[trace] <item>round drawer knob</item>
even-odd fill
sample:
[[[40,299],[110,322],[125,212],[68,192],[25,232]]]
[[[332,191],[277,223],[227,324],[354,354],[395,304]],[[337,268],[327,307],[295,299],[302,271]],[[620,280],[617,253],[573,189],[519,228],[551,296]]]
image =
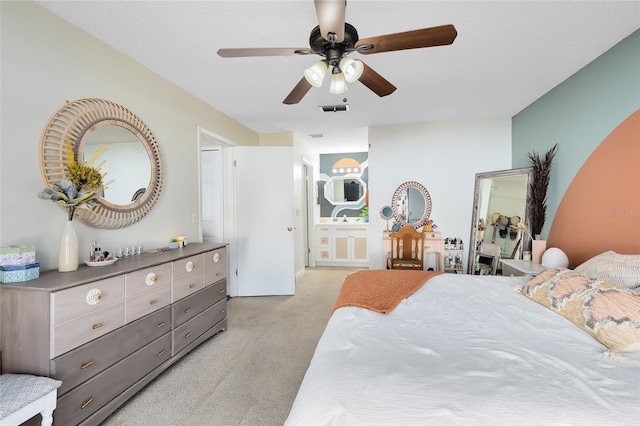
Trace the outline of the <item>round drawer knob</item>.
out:
[[[221,257],[219,253],[215,253],[213,256],[213,261],[217,263],[218,262],[219,262]]]
[[[145,282],[147,286],[150,286],[156,283],[157,281],[157,275],[154,273],[152,272],[146,275]]]
[[[101,290],[96,288],[94,288],[89,291],[86,296],[86,302],[90,305],[95,305],[101,300],[102,294]]]
[[[191,272],[195,269],[195,265],[192,261],[188,261],[185,265],[185,269],[187,272]]]

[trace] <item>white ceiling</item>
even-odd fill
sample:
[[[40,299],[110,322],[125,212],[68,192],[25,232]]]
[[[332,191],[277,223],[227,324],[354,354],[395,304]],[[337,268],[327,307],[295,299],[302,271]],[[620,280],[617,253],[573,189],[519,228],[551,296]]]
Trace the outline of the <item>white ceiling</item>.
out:
[[[367,127],[422,122],[511,117],[640,27],[640,1],[380,1],[348,0],[345,20],[355,26],[361,38],[453,23],[459,33],[456,40],[449,46],[366,55],[352,54],[352,58],[361,59],[398,88],[392,95],[380,98],[360,83],[351,83],[345,95],[328,94],[328,81],[320,88],[313,88],[298,105],[284,105],[282,101],[302,77],[303,70],[318,60],[317,56],[238,58],[221,58],[216,53],[219,48],[254,47],[308,47],[309,34],[317,22],[313,0],[281,1],[37,1],[41,5],[122,52],[258,133],[293,132],[310,141],[321,152],[367,151]],[[349,112],[321,113],[319,105],[342,104],[347,99]],[[325,134],[323,139],[311,139],[309,134]]]

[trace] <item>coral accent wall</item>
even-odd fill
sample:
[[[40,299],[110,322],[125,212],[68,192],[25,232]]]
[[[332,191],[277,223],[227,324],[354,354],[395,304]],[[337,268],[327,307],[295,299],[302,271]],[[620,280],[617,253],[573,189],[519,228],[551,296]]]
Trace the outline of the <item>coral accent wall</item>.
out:
[[[587,159],[570,184],[560,203],[550,229],[547,247],[559,247],[568,255],[570,266],[574,267],[597,254],[610,250],[625,254],[640,254],[640,110],[637,110],[614,129]]]

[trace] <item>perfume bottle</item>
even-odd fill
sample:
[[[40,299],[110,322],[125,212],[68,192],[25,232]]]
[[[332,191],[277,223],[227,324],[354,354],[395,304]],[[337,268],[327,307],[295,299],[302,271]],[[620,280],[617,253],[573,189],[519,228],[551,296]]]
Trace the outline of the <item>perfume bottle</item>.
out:
[[[90,261],[95,262],[99,262],[103,260],[102,258],[101,249],[98,245],[97,241],[95,240],[94,240],[91,246],[90,253]]]

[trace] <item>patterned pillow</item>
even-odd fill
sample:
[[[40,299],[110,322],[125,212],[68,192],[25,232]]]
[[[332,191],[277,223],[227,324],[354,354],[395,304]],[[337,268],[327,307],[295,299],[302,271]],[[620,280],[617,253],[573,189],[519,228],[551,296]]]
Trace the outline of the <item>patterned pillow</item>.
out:
[[[531,279],[524,289],[524,294],[535,301],[549,308],[557,309],[561,307],[575,296],[589,287],[593,280],[566,268],[559,267],[545,270]]]
[[[525,287],[523,292],[526,296],[568,319],[593,336],[610,349],[622,351],[640,351],[640,295],[631,289],[621,288],[609,282],[593,279],[564,268],[557,268],[543,271],[531,280]]]
[[[614,251],[607,251],[596,256],[588,260],[575,268],[575,271],[586,276],[610,282],[621,287],[630,288],[640,287],[640,255],[631,255],[619,254]]]

